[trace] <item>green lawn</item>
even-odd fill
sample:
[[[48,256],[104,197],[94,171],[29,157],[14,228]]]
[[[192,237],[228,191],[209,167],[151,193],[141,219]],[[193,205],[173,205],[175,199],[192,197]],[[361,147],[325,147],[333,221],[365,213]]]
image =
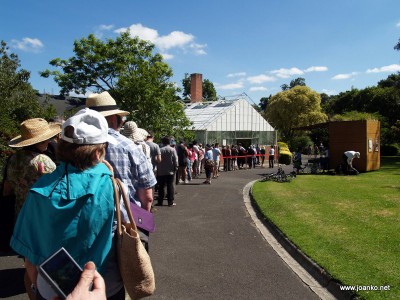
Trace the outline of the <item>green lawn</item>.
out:
[[[371,286],[390,286],[390,291],[359,291],[358,295],[366,299],[400,299],[400,157],[386,157],[381,160],[381,170],[366,173],[362,173],[358,176],[306,175],[300,175],[290,183],[258,182],[254,185],[252,192],[255,199],[263,214],[282,230],[299,248],[335,278],[345,285]]]

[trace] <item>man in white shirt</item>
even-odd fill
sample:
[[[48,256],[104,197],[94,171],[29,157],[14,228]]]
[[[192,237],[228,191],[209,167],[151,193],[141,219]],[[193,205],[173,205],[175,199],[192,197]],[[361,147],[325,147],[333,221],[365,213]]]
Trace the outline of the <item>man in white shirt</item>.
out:
[[[355,174],[359,174],[358,170],[357,170],[352,166],[352,162],[355,157],[358,158],[360,158],[360,152],[352,151],[345,151],[343,155],[343,159],[346,166],[347,164],[347,171],[350,172],[355,172]]]
[[[270,150],[269,151],[269,168],[273,168],[274,166],[274,161],[275,151],[274,146],[271,146]]]

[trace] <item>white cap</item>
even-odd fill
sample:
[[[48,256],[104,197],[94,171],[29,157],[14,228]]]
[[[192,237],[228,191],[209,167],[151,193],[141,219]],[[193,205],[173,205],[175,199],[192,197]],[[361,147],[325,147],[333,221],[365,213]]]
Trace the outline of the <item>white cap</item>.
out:
[[[61,139],[71,143],[79,144],[83,145],[88,144],[99,144],[103,143],[108,142],[108,124],[104,116],[98,112],[89,108],[85,108],[77,112],[76,114],[65,121],[62,126]],[[71,126],[74,128],[73,137],[71,138],[65,136],[65,127]]]

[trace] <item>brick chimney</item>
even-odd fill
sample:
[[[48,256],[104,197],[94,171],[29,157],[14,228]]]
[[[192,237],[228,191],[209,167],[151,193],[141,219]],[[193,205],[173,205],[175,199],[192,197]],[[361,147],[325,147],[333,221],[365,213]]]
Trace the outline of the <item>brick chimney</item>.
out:
[[[202,91],[202,74],[194,73],[192,74],[191,75],[191,82],[190,86],[191,102],[193,103],[200,102],[203,100]]]

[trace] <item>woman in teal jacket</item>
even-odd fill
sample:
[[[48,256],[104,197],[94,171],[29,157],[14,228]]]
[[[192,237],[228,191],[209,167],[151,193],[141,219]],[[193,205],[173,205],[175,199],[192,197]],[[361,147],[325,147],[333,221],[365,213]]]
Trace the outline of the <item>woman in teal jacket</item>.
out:
[[[86,262],[93,261],[103,276],[108,272],[108,259],[115,260],[112,249],[112,240],[114,213],[113,185],[111,179],[112,173],[103,162],[108,140],[108,127],[107,122],[101,114],[88,108],[80,111],[63,124],[62,133],[57,149],[57,154],[60,164],[53,173],[42,176],[32,187],[18,217],[11,242],[11,247],[18,253],[25,257],[25,264],[30,279],[36,284],[40,295],[48,299],[52,297],[51,292],[37,271],[37,266],[61,247],[65,248],[83,269]],[[108,293],[123,291],[123,285],[119,284],[118,289]]]

